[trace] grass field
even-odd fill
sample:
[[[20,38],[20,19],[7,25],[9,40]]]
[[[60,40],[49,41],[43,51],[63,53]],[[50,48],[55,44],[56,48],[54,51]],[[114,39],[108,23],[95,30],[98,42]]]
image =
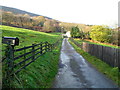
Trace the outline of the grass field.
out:
[[[34,62],[28,66],[26,68],[16,75],[14,75],[14,78],[12,78],[11,86],[14,88],[50,88],[52,85],[52,83],[57,72],[59,57],[60,53],[61,41],[60,43],[52,52],[48,52],[39,58]],[[20,42],[19,46],[14,47],[16,48],[20,48],[25,46],[29,46],[33,44],[48,41],[50,43],[55,43],[58,39],[62,38],[61,37],[60,33],[47,33],[39,32],[27,29],[18,28],[14,27],[6,26],[1,25],[2,35],[2,36],[13,37],[18,37],[20,41]],[[2,47],[3,51],[6,47],[5,46],[7,45],[3,44]],[[4,53],[3,54],[4,56]]]
[[[81,44],[82,42],[86,42],[90,44],[93,44],[105,46],[115,48],[120,48],[120,47],[119,47],[116,45],[114,45],[106,43],[102,43],[95,41],[94,42],[91,40],[89,40],[85,39],[87,40],[75,39],[74,40]]]
[[[48,34],[50,33],[39,32],[27,29],[18,28],[7,26],[3,26],[2,24],[1,28],[2,32],[2,36],[13,37],[18,37],[20,41],[20,45],[19,46],[15,46],[19,48],[20,47],[21,47],[33,44],[34,43],[38,43],[42,42],[47,41],[51,43],[54,43],[55,42],[61,37],[59,33],[52,33]]]
[[[69,41],[78,53],[79,53],[89,62],[96,68],[101,72],[107,76],[109,78],[113,80],[116,84],[120,86],[120,79],[119,76],[120,78],[120,73],[118,67],[113,68],[113,67],[110,66],[101,60],[97,58],[94,56],[92,56],[88,53],[83,51],[80,47],[76,46],[73,42],[69,40]],[[80,43],[79,40],[78,42]]]

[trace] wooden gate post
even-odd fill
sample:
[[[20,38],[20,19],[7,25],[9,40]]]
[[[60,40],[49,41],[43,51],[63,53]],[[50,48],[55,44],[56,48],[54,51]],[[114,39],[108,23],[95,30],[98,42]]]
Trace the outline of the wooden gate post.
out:
[[[11,86],[11,82],[13,78],[13,76],[11,79],[11,75],[13,71],[14,61],[14,46],[13,46],[9,44],[8,45],[5,53],[6,55],[6,60],[7,66],[6,73],[6,77],[5,77],[7,81],[5,82],[7,83],[10,88]]]

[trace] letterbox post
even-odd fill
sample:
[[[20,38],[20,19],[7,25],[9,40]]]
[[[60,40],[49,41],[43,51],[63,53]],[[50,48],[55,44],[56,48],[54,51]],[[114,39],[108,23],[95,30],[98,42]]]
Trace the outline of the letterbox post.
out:
[[[6,72],[6,75],[7,81],[10,87],[11,79],[12,79],[10,75],[11,75],[13,71],[14,61],[14,46],[8,44],[7,49],[5,54],[6,54],[7,68],[8,68]]]
[[[14,60],[14,47],[17,45],[19,45],[19,39],[16,37],[17,38],[13,37],[2,37],[2,43],[7,44],[6,53],[5,51],[6,59],[6,63],[7,65],[5,79],[6,79],[5,84],[7,84],[10,88],[11,86],[11,80],[14,78],[11,78],[11,74],[13,74]]]

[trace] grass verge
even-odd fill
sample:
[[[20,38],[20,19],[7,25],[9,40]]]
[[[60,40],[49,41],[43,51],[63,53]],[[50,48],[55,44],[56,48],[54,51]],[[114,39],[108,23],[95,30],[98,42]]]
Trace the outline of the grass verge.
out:
[[[106,43],[102,43],[95,41],[94,42],[91,40],[89,40],[85,39],[87,40],[77,39],[73,39],[76,41],[81,44],[81,43],[86,42],[90,44],[102,45],[103,46],[114,48],[120,48],[120,47],[119,47],[116,45],[114,45]]]
[[[75,50],[79,53],[89,62],[95,67],[96,67],[98,71],[102,72],[104,74],[109,78],[113,80],[119,87],[120,85],[120,79],[119,76],[120,78],[120,73],[118,67],[114,67],[114,68],[110,66],[101,60],[95,57],[96,56],[91,56],[89,53],[85,52],[80,48],[73,43],[73,42],[69,40],[69,41],[71,44],[75,49]]]
[[[58,69],[58,65],[60,52],[61,42],[60,42],[59,46],[52,51],[53,52],[48,52],[42,56],[38,59],[23,70],[16,76],[14,76],[12,83],[12,87],[17,88],[51,88],[52,86],[52,84],[56,74],[57,74]]]

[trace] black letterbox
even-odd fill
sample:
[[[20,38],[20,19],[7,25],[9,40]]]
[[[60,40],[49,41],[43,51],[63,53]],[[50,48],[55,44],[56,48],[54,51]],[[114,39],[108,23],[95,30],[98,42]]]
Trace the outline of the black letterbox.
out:
[[[19,38],[15,37],[2,37],[2,43],[7,44],[9,44],[14,46],[19,45]]]

